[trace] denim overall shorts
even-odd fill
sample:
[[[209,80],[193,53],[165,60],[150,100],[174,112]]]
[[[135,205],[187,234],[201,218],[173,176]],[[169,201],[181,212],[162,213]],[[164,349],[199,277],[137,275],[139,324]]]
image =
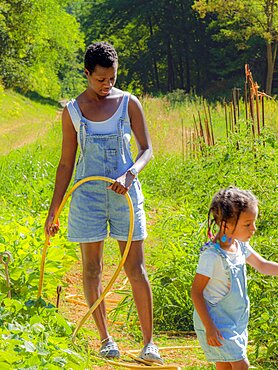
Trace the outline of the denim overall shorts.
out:
[[[227,295],[223,297],[220,301],[214,304],[206,301],[208,311],[214,323],[224,338],[224,340],[219,339],[223,346],[217,347],[211,346],[207,344],[205,328],[195,308],[193,318],[195,331],[200,344],[205,354],[208,361],[215,362],[235,362],[247,358],[246,352],[248,337],[248,333],[247,328],[249,316],[249,299],[247,293],[246,264],[245,265],[246,248],[243,243],[239,242],[239,247],[243,255],[243,264],[233,264],[232,262],[218,244],[210,242],[205,248],[212,248],[221,256],[225,270],[229,272],[231,287]]]
[[[79,108],[76,100],[72,100],[66,105],[77,133],[77,137],[80,148],[80,153],[76,167],[74,183],[89,176],[102,176],[116,179],[127,171],[133,164],[129,141],[131,136],[131,130],[128,115],[128,106],[129,94],[125,93],[117,110],[121,109],[120,118],[114,122],[114,133],[109,134],[95,134],[91,128],[90,121],[83,116]],[[84,243],[95,242],[103,240],[109,235],[117,240],[126,241],[128,237],[130,218],[129,209],[126,197],[106,188],[112,183],[99,180],[84,183],[73,192],[71,200],[68,221],[68,241]],[[135,178],[129,191],[134,207],[134,230],[132,240],[142,240],[146,238],[146,220],[143,205],[144,198],[139,180]]]

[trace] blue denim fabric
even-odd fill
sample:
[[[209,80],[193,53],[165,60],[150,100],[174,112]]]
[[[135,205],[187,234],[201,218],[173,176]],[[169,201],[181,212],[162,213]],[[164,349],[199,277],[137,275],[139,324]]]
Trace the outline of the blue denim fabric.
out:
[[[91,181],[83,184],[76,189],[73,194],[71,199],[68,223],[68,240],[76,242],[93,242],[100,241],[107,237],[109,231],[110,236],[118,240],[126,241],[128,236],[129,226],[129,209],[126,197],[106,188],[111,184],[103,181]],[[116,134],[95,135],[90,131],[88,121],[80,113],[80,109],[75,109],[80,118],[80,128],[78,132],[80,147],[80,155],[77,164],[74,182],[89,176],[103,176],[115,179],[127,171],[133,164],[129,143],[126,139],[131,133],[130,127],[124,120],[127,113],[128,99],[128,95],[124,94],[124,99],[121,117],[115,124],[117,127]],[[145,213],[143,207],[144,198],[141,189],[140,183],[138,179],[134,179],[132,186],[129,191],[134,207],[134,230],[132,240],[141,240],[147,238]],[[78,103],[75,101],[74,106]]]
[[[220,347],[211,346],[207,344],[205,328],[195,308],[193,316],[194,326],[198,339],[208,361],[217,362],[235,362],[247,358],[246,352],[248,337],[248,333],[247,328],[249,316],[249,300],[247,292],[246,265],[244,264],[234,265],[219,245],[212,242],[206,245],[206,248],[215,248],[222,258],[224,263],[229,268],[231,285],[230,291],[220,302],[213,304],[206,302],[208,311],[214,323],[221,333],[225,340],[220,340],[223,345]],[[243,243],[239,242],[243,255],[247,254]]]

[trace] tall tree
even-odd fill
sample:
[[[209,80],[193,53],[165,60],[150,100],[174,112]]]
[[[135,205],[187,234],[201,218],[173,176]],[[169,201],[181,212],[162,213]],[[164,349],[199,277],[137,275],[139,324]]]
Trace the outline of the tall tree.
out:
[[[86,10],[85,17],[78,17],[83,24],[83,31],[86,32],[88,42],[99,39],[107,38],[114,43],[118,50],[121,58],[121,70],[119,74],[119,82],[121,82],[121,71],[125,71],[123,75],[125,80],[134,85],[141,84],[144,90],[151,91],[170,91],[179,88],[189,91],[197,85],[198,76],[202,76],[200,80],[206,80],[207,69],[200,65],[198,52],[199,44],[206,44],[207,35],[200,31],[204,29],[203,23],[194,14],[192,8],[193,0],[161,0],[158,7],[157,1],[135,0],[131,2],[127,0],[93,0],[90,6],[90,11]],[[208,52],[209,48],[204,48],[203,54]]]
[[[0,65],[0,72],[3,82],[6,87],[18,87],[23,90],[32,90],[37,92],[44,96],[49,96],[53,98],[58,98],[61,94],[61,80],[65,81],[67,75],[70,74],[71,69],[77,67],[77,55],[80,48],[84,48],[83,36],[79,29],[79,25],[73,15],[68,14],[65,8],[67,1],[61,0],[2,0],[0,7],[0,52],[1,56]]]
[[[278,0],[195,0],[194,9],[198,11],[201,17],[204,17],[208,14],[214,14],[218,17],[212,20],[212,24],[217,23],[220,28],[219,36],[236,40],[238,47],[242,48],[246,47],[248,39],[255,37],[259,37],[263,39],[265,43],[266,50],[267,72],[265,82],[265,90],[269,95],[272,89],[272,85],[274,68],[277,55],[278,39]]]

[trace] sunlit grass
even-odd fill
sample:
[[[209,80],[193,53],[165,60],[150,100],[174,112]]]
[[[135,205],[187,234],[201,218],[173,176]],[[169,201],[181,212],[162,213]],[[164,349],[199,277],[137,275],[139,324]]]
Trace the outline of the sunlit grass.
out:
[[[160,346],[183,345],[198,345],[195,338],[173,338],[160,333],[163,321],[169,316],[170,328],[176,324],[178,315],[183,309],[190,329],[192,304],[187,294],[197,261],[199,245],[206,239],[205,223],[207,208],[213,193],[221,187],[233,184],[253,190],[260,200],[260,212],[257,234],[254,238],[254,247],[267,258],[277,259],[277,146],[274,141],[267,143],[266,148],[259,144],[255,154],[248,140],[244,139],[238,151],[232,142],[209,149],[203,157],[182,159],[182,119],[185,128],[193,125],[193,114],[202,109],[202,102],[171,105],[167,100],[146,97],[143,101],[147,120],[153,142],[155,157],[140,175],[146,200],[145,204],[149,235],[145,243],[147,267],[155,296],[155,339]],[[1,194],[0,217],[1,223],[0,236],[5,237],[5,244],[0,237],[0,250],[9,249],[19,251],[23,259],[16,262],[10,273],[12,278],[31,265],[31,256],[38,262],[39,256],[30,252],[28,248],[39,250],[43,240],[43,225],[52,195],[56,168],[60,157],[61,127],[60,122],[52,126],[47,135],[41,136],[33,143],[13,151],[8,155],[0,157]],[[250,327],[250,339],[263,344],[270,339],[274,346],[276,333],[270,315],[277,307],[276,291],[277,283],[275,278],[264,278],[250,271],[251,314]],[[68,204],[61,215],[61,233],[52,240],[50,258],[46,267],[45,295],[55,303],[55,285],[61,275],[52,276],[51,268],[64,271],[76,252],[80,258],[77,245],[65,241]],[[122,328],[111,324],[111,332],[118,340],[121,348],[140,348],[142,338],[134,308],[130,309],[133,300],[127,283],[124,297],[131,303],[120,310],[119,317],[125,324]],[[173,351],[165,354],[167,363],[177,363],[184,369],[210,369],[202,352],[197,349],[187,352]],[[117,244],[109,240],[106,244],[104,273],[107,279],[114,270],[120,258]],[[217,137],[225,139],[225,119],[223,107],[219,102],[210,107]],[[85,331],[80,332],[80,352],[84,353],[89,337],[94,341],[87,351],[95,356],[99,347],[98,335],[92,320],[88,325],[95,335]],[[259,360],[256,360],[256,344],[252,343],[248,349],[252,364],[257,369],[274,369],[272,362],[267,362],[265,347],[259,354]],[[25,111],[19,111],[17,118],[9,114],[1,124],[23,120],[30,114],[30,121],[33,116],[26,101]],[[268,101],[266,124],[277,124],[274,101]],[[106,368],[103,361],[90,357],[94,368]],[[114,288],[119,290],[125,276],[122,272]],[[54,260],[63,252],[67,249],[69,259]],[[174,298],[178,298],[180,306],[170,306]],[[52,113],[52,106],[42,112],[42,117],[47,117],[47,110]],[[37,105],[36,117],[41,117],[41,107]],[[14,289],[19,293],[27,288],[23,285]],[[33,283],[32,290],[26,291],[30,296],[37,290]],[[173,295],[174,289],[179,289],[179,294]],[[81,282],[77,292],[83,291]],[[32,234],[25,237],[30,227]],[[68,312],[65,317],[73,317]],[[166,302],[163,308],[160,302]],[[159,277],[161,270],[164,275]],[[63,288],[68,284],[64,281]]]
[[[23,146],[32,142],[46,134],[52,127],[53,123],[58,120],[57,107],[33,101],[11,90],[0,91],[0,108],[1,112],[0,119],[0,155],[7,154],[12,150]]]

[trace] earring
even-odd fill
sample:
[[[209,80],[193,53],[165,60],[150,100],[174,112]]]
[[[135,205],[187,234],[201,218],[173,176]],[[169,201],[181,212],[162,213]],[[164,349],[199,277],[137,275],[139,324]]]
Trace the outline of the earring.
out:
[[[225,243],[227,241],[227,237],[225,233],[221,238],[221,240],[220,238],[221,242]]]

